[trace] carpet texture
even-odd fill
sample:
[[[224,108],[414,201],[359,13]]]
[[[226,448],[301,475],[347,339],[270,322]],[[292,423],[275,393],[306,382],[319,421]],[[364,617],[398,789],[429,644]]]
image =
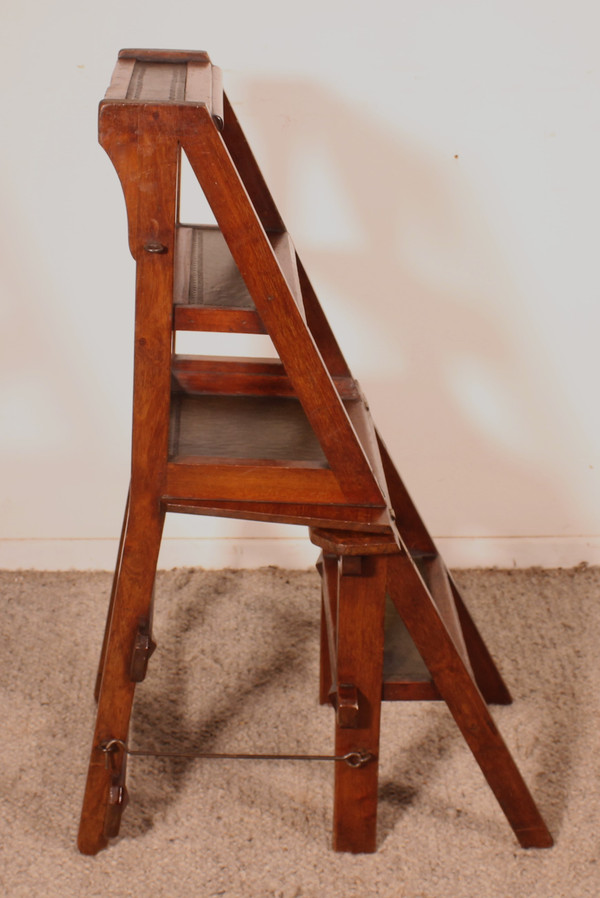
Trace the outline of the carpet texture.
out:
[[[514,696],[514,705],[494,709],[494,716],[557,841],[553,850],[521,850],[445,706],[435,703],[387,704],[383,711],[378,852],[368,856],[339,855],[330,851],[333,766],[327,763],[130,760],[128,782],[131,802],[123,817],[121,838],[94,859],[77,854],[75,841],[93,725],[93,685],[111,579],[107,573],[0,572],[0,685],[1,741],[0,894],[13,898],[66,896],[198,898],[308,898],[370,896],[408,898],[596,898],[600,893],[599,707],[600,569],[581,567],[571,570],[458,571],[456,578]],[[318,705],[319,583],[317,573],[266,569],[257,571],[177,570],[158,574],[154,634],[159,647],[136,694],[131,745],[219,751],[331,752],[334,712]]]

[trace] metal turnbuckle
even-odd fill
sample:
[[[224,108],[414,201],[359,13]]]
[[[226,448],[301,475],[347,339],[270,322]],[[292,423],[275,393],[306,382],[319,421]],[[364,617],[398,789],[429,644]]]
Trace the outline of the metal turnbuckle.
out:
[[[106,754],[106,762],[109,766],[109,757],[112,752],[120,751],[131,757],[145,757],[179,759],[228,760],[281,761],[310,761],[333,762],[345,762],[349,767],[357,769],[363,767],[375,757],[368,752],[361,750],[352,751],[340,756],[330,755],[283,754],[217,753],[195,751],[191,752],[159,751],[130,749],[125,741],[118,739],[110,739],[99,744],[98,748]]]

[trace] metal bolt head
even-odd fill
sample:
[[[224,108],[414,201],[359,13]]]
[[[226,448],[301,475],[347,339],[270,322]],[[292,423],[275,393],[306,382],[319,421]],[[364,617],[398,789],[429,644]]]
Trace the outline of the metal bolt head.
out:
[[[163,244],[159,242],[149,242],[143,245],[144,250],[149,253],[162,254],[167,252],[167,247]]]

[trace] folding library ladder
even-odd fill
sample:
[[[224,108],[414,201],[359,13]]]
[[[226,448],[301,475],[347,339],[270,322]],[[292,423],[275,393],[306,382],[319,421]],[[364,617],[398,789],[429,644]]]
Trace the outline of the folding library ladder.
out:
[[[100,141],[116,167],[126,197],[130,248],[137,265],[131,481],[97,682],[98,709],[79,835],[79,850],[93,855],[117,834],[126,798],[125,771],[127,756],[145,752],[129,747],[128,734],[135,684],[143,679],[152,649],[153,586],[165,512],[180,512],[305,525],[322,554],[318,565],[322,583],[321,699],[335,708],[334,793],[334,848],[340,851],[375,851],[380,714],[381,700],[445,700],[522,846],[548,847],[553,841],[488,709],[488,703],[510,703],[510,696],[371,419],[365,400],[350,372],[222,88],[219,72],[203,52],[122,50],[100,113]],[[269,334],[279,359],[177,355],[174,350],[174,333],[185,330]],[[187,156],[219,226],[188,226],[178,220],[181,152]]]

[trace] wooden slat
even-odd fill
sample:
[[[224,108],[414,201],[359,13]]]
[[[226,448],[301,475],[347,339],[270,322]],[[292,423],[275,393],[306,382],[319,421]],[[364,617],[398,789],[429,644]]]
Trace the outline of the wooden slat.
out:
[[[266,462],[259,460],[243,463],[221,459],[182,459],[167,465],[167,473],[163,495],[167,507],[172,506],[172,499],[202,497],[206,500],[232,500],[236,502],[289,503],[310,504],[311,497],[318,496],[321,503],[344,503],[344,496],[335,477],[329,469],[316,468],[307,464]]]
[[[177,250],[177,255],[184,257],[177,261],[178,276],[182,268],[188,269],[182,277],[182,289],[177,294],[177,302],[223,308],[248,309],[255,310],[255,305],[247,286],[234,260],[224,237],[218,227],[208,226],[181,226],[177,229],[178,237],[184,238]]]
[[[175,330],[200,330],[226,332],[265,333],[265,328],[257,312],[251,297],[219,229],[211,226],[198,226],[180,225],[177,229],[174,300],[175,304]],[[267,235],[273,248],[276,259],[304,320],[305,316],[294,248],[288,233],[271,232]],[[240,307],[249,313],[245,316],[239,314]]]
[[[118,55],[119,60],[123,59],[127,60],[131,59],[157,63],[163,63],[210,62],[208,54],[204,51],[171,50],[161,49],[133,49],[127,48],[121,50]]]
[[[174,330],[265,334],[265,328],[222,235],[218,228],[211,226],[195,226],[179,225],[176,234],[174,307]]]
[[[410,681],[395,680],[391,681],[383,681],[382,700],[391,702],[398,701],[439,701],[441,697],[435,685],[431,680],[420,682]]]
[[[322,548],[325,553],[333,554],[344,557],[351,556],[379,555],[398,554],[398,545],[389,529],[385,532],[380,534],[374,534],[367,532],[344,531],[340,529],[332,530],[317,527],[311,529],[309,534],[312,542]]]
[[[170,456],[209,456],[242,460],[253,459],[280,461],[310,462],[315,466],[327,467],[327,461],[322,449],[298,400],[294,397],[174,393],[171,401]]]
[[[363,531],[367,528],[373,532],[385,532],[389,526],[384,511],[376,507],[328,504],[323,504],[317,501],[303,503],[270,501],[270,502],[192,498],[183,499],[164,496],[162,500],[166,510],[170,511],[275,523],[302,525],[309,527],[342,527],[346,530],[354,528]]]
[[[190,393],[223,393],[229,395],[251,395],[294,396],[294,391],[281,362],[276,359],[255,359],[222,357],[175,355],[172,367],[175,388]]]
[[[244,310],[226,309],[214,307],[197,306],[191,305],[176,306],[174,310],[174,329],[178,331],[200,332],[260,334],[265,334],[266,330],[256,310]]]
[[[216,393],[250,395],[295,396],[294,388],[280,360],[272,359],[176,355],[172,367],[172,372],[177,389],[193,393]],[[359,397],[355,381],[351,378],[334,378],[335,385],[339,395],[345,400],[351,400]]]

